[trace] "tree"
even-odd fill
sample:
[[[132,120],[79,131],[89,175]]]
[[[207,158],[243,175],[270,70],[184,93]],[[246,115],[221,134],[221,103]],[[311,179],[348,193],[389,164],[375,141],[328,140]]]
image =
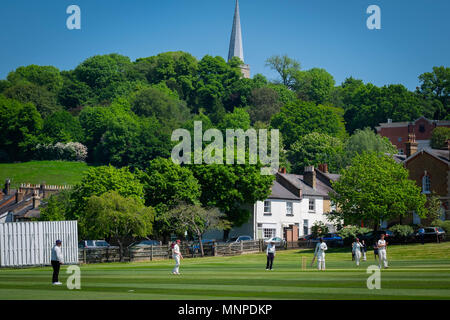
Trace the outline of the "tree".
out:
[[[333,76],[324,69],[317,68],[313,68],[306,71],[301,71],[297,72],[294,76],[295,82],[293,88],[296,92],[299,98],[302,100],[315,102],[317,104],[323,104],[331,100],[331,93],[334,87],[335,83]]]
[[[419,79],[421,83],[420,88],[417,88],[417,92],[421,95],[428,100],[432,100],[436,99],[440,101],[444,108],[445,113],[440,116],[444,117],[449,114],[450,102],[450,68],[442,66],[438,67],[434,66],[432,72],[427,72],[420,75]]]
[[[177,164],[173,163],[171,159],[157,158],[150,161],[143,171],[136,172],[144,187],[145,201],[146,205],[151,206],[155,208],[157,218],[156,225],[156,230],[164,237],[169,234],[172,221],[165,219],[165,213],[174,207],[180,202],[188,204],[195,204],[199,202],[200,194],[200,186],[190,170]]]
[[[292,88],[295,82],[294,77],[299,70],[300,72],[300,63],[294,59],[290,58],[286,55],[281,56],[279,55],[274,55],[266,60],[266,65],[271,69],[276,71],[279,75],[281,79],[281,83],[287,87]]]
[[[47,202],[40,211],[40,216],[39,221],[62,221],[67,220],[67,213],[69,212],[72,205],[71,198],[71,190],[64,190],[60,192],[51,196],[50,197]]]
[[[235,108],[233,112],[231,113],[226,113],[222,120],[220,122],[217,127],[225,132],[226,129],[241,129],[245,131],[249,129],[250,127],[250,116],[246,110],[242,108]]]
[[[350,164],[351,160],[355,155],[360,154],[364,152],[377,152],[383,154],[397,154],[397,148],[393,145],[391,143],[388,138],[376,134],[373,130],[369,128],[365,128],[364,130],[357,129],[354,134],[348,138],[344,145],[343,160],[342,166],[346,166]]]
[[[292,169],[294,173],[301,174],[306,166],[312,165],[317,167],[320,164],[327,163],[331,172],[337,172],[341,167],[341,161],[343,149],[343,144],[341,140],[328,135],[314,132],[301,137],[291,146],[291,150],[287,152],[290,163],[292,163]]]
[[[314,132],[324,133],[334,137],[343,138],[346,136],[345,128],[343,119],[339,109],[320,105],[316,106],[313,102],[306,102],[298,101],[293,103],[290,103],[281,108],[280,112],[272,117],[271,122],[271,126],[276,129],[279,129],[283,137],[283,141],[288,149],[301,136]]]
[[[131,110],[138,115],[148,117],[154,116],[159,120],[163,128],[169,131],[180,127],[181,123],[190,118],[190,112],[185,101],[180,100],[176,97],[172,96],[168,93],[164,92],[156,87],[147,87],[135,93],[131,103]]]
[[[226,215],[226,219],[230,222],[232,226],[240,226],[248,221],[251,213],[246,205],[253,204],[257,201],[261,201],[266,199],[270,193],[273,180],[273,176],[267,175],[261,175],[261,165],[226,165],[212,164],[210,165],[191,165],[190,168],[201,185],[201,194],[200,201],[204,207],[217,207]],[[228,237],[229,229],[224,229],[224,240]]]
[[[443,212],[442,211],[442,204],[439,195],[434,192],[427,198],[426,206],[427,216],[428,220],[432,223],[437,220],[440,220],[442,216]]]
[[[311,228],[311,231],[315,238],[320,237],[321,237],[328,233],[329,230],[327,225],[324,222],[320,221],[316,221]]]
[[[33,83],[25,82],[19,82],[6,89],[3,93],[6,97],[17,100],[23,103],[31,103],[35,105],[42,117],[46,117],[52,113],[61,109],[61,107],[57,105],[56,95],[45,88],[37,85]]]
[[[447,148],[447,142],[450,138],[450,128],[446,127],[437,127],[432,131],[431,142],[431,147],[437,149]]]
[[[60,73],[59,69],[52,66],[47,66],[29,65],[19,67],[14,71],[9,73],[7,78],[10,83],[15,84],[23,82],[32,83],[38,86],[42,87],[51,92],[55,94],[62,88],[63,83],[63,79]]]
[[[61,110],[52,114],[45,118],[43,123],[42,134],[47,137],[53,142],[79,142],[84,140],[83,130],[81,126],[78,118],[73,116],[65,110]]]
[[[123,261],[123,255],[124,244],[127,238],[132,237],[145,237],[151,234],[153,230],[154,214],[153,208],[144,206],[141,201],[134,198],[128,198],[121,196],[117,191],[110,191],[99,196],[93,195],[88,199],[85,212],[82,216],[83,224],[87,228],[86,233],[93,238],[101,238],[108,237],[118,241],[120,252],[120,261]]]
[[[279,112],[283,104],[280,100],[279,95],[275,90],[268,87],[264,87],[260,88],[256,88],[252,90],[249,103],[249,112],[252,124],[258,121],[269,125],[271,117],[275,114]]]
[[[74,186],[71,198],[73,202],[69,215],[69,219],[77,219],[83,215],[86,209],[86,204],[89,198],[93,196],[100,196],[110,191],[115,191],[123,197],[135,199],[138,203],[144,204],[144,195],[143,186],[136,176],[131,173],[128,168],[124,168],[118,169],[112,166],[102,166],[98,167],[92,167],[85,173],[80,183]],[[89,226],[85,225],[82,220],[79,224],[81,235],[85,235],[89,230]]]
[[[35,106],[30,103],[22,103],[12,99],[8,99],[0,94],[0,161],[9,161],[28,160],[32,157],[37,141],[37,136],[42,127],[42,119]]]
[[[172,230],[182,233],[183,231],[187,231],[197,236],[199,241],[201,256],[204,257],[204,252],[202,238],[204,233],[210,230],[218,230],[229,227],[229,223],[224,218],[225,216],[216,208],[205,208],[198,205],[186,204],[180,204],[165,213],[161,216],[161,219],[168,220],[174,220],[176,224],[172,225]]]
[[[408,171],[400,164],[396,163],[391,157],[375,153],[364,153],[354,157],[350,166],[342,171],[340,179],[333,183],[334,192],[330,193],[330,198],[340,209],[328,216],[337,221],[343,220],[345,224],[358,224],[363,220],[365,225],[371,225],[376,229],[381,221],[404,216],[414,211],[421,217],[425,217],[425,206],[426,198],[414,181],[410,180]]]

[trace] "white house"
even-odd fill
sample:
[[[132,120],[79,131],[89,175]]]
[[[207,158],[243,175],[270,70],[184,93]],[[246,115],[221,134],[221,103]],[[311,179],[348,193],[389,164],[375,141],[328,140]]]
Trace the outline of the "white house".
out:
[[[259,201],[252,206],[251,205],[247,208],[252,211],[252,215],[248,222],[239,228],[233,228],[230,232],[230,238],[237,237],[240,235],[248,235],[255,239],[265,239],[277,236],[286,239],[286,234],[287,230],[298,230],[298,235],[292,236],[295,240],[300,237],[311,233],[311,228],[316,221],[321,221],[328,225],[330,232],[333,232],[333,226],[327,219],[325,214],[333,210],[328,193],[332,191],[331,182],[339,178],[339,175],[328,173],[327,166],[323,165],[319,170],[311,166],[306,168],[304,175],[289,174],[282,172],[276,173],[276,178],[272,186],[271,193],[267,199],[263,201]],[[222,234],[216,233],[210,233],[205,237],[220,239]]]

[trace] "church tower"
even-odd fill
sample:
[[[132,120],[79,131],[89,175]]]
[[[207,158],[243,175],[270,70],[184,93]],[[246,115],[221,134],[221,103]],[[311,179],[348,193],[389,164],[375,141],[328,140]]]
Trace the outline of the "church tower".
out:
[[[244,62],[243,46],[242,41],[242,35],[240,19],[239,2],[240,1],[236,0],[236,6],[234,16],[231,36],[229,49],[228,60],[229,61],[234,57],[238,57]],[[244,64],[240,66],[244,78],[250,78],[250,69],[249,65]]]

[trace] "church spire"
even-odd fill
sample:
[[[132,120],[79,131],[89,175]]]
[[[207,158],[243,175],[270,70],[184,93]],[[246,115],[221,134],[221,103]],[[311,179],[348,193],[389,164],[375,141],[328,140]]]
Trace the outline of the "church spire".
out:
[[[240,20],[239,6],[239,2],[240,1],[236,0],[236,6],[235,10],[233,23],[229,49],[228,60],[231,60],[234,56],[239,57],[243,62],[244,60],[243,47],[242,40],[242,36]]]

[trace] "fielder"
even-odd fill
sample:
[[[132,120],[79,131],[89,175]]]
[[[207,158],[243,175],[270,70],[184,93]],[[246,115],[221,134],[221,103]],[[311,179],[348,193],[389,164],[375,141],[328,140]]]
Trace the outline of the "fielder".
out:
[[[357,267],[358,266],[360,265],[361,253],[361,249],[363,246],[363,245],[359,240],[359,238],[356,238],[355,242],[353,244],[352,251],[354,254]]]
[[[272,271],[273,262],[275,255],[276,247],[275,249],[275,244],[272,240],[267,246],[266,252],[267,258],[266,270],[268,270]]]
[[[386,248],[388,243],[384,240],[385,236],[384,234],[381,234],[381,238],[382,239],[378,240],[377,247],[378,247],[379,263],[379,267],[381,270],[381,266],[382,262],[384,264],[384,268],[387,269],[388,268],[388,264],[386,252]]]
[[[173,245],[172,250],[173,259],[175,260],[175,265],[172,271],[172,274],[177,275],[181,274],[179,273],[180,259],[183,259],[183,257],[180,251],[179,245],[181,241],[180,240],[176,240],[176,243]]]
[[[328,249],[326,244],[323,240],[323,238],[320,238],[320,242],[316,244],[315,252],[313,260],[317,257],[318,266],[318,270],[325,270],[325,251]]]

